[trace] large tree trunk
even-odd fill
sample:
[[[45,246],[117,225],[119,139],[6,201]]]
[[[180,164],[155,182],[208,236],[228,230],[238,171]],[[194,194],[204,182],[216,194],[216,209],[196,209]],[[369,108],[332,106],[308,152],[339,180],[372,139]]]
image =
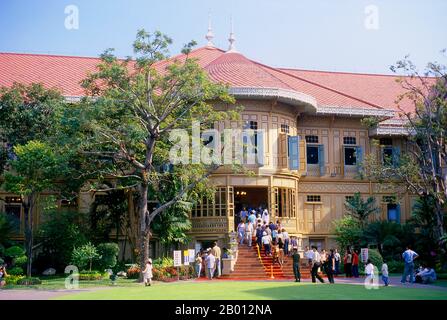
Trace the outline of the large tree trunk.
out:
[[[26,269],[27,277],[32,277],[32,269],[33,247],[33,228],[34,222],[33,216],[35,197],[34,193],[32,193],[24,199],[25,231],[25,245],[27,260],[27,265]]]
[[[435,197],[436,223],[435,231],[436,237],[438,241],[443,237],[445,233],[444,226],[444,221],[443,219],[444,213],[442,204],[439,198]]]
[[[142,272],[145,268],[146,262],[149,257],[149,238],[150,236],[148,222],[148,214],[147,216],[148,206],[147,196],[148,190],[148,185],[146,181],[139,186],[139,195],[138,208],[140,227],[140,253],[139,251],[140,257],[140,270],[141,268],[140,277],[140,282],[144,281],[143,280],[143,276]]]

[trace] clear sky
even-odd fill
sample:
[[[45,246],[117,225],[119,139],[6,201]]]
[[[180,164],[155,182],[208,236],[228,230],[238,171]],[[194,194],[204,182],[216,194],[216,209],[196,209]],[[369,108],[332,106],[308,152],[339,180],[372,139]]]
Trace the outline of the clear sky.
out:
[[[237,50],[248,57],[269,65],[307,69],[380,73],[390,73],[389,66],[407,54],[422,69],[428,61],[437,61],[447,64],[445,55],[440,54],[440,50],[447,47],[447,1],[443,0],[287,0],[158,0],[4,0],[0,0],[0,52],[19,52],[90,56],[98,56],[105,48],[115,48],[118,56],[132,55],[131,45],[137,29],[144,28],[149,31],[160,30],[173,38],[172,54],[178,53],[182,45],[193,39],[201,46],[206,44],[204,37],[207,30],[208,14],[211,13],[216,46],[227,50],[230,27],[230,17],[233,17]],[[67,29],[65,21],[73,12],[64,13],[68,5],[74,5],[78,10],[78,29],[71,19]]]

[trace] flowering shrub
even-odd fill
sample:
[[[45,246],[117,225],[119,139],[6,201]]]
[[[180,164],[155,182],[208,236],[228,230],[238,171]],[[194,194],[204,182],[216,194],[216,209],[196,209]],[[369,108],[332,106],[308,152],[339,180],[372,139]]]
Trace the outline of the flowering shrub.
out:
[[[177,272],[177,267],[173,267],[171,262],[171,264],[167,266],[154,265],[152,272],[153,276],[153,280],[157,281],[161,281],[168,282],[175,281],[179,278],[181,280],[185,280],[193,278],[196,276],[194,268],[192,265],[188,266],[180,266]],[[136,279],[139,277],[140,269],[136,264],[127,270],[127,278]]]
[[[136,265],[132,265],[127,271],[127,278],[132,279],[138,279],[140,274],[140,267]]]
[[[12,275],[8,274],[5,279],[7,285],[16,285],[18,281],[25,278],[25,276],[19,275]]]

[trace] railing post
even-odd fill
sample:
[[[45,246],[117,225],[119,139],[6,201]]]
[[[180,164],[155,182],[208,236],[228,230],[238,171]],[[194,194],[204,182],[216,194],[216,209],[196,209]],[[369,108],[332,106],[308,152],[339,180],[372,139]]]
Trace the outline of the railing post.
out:
[[[260,253],[260,249],[258,244],[256,244],[258,254],[258,258],[261,259]]]
[[[273,264],[271,264],[271,277],[269,278],[274,279],[273,270]]]

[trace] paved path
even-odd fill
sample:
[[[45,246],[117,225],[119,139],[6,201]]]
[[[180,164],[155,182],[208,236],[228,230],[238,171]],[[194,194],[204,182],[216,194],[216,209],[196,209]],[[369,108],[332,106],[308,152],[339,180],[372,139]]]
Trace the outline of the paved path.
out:
[[[25,289],[21,290],[13,289],[6,289],[4,290],[0,290],[0,300],[47,300],[61,295],[75,293],[85,291],[90,291],[88,290],[43,290]]]

